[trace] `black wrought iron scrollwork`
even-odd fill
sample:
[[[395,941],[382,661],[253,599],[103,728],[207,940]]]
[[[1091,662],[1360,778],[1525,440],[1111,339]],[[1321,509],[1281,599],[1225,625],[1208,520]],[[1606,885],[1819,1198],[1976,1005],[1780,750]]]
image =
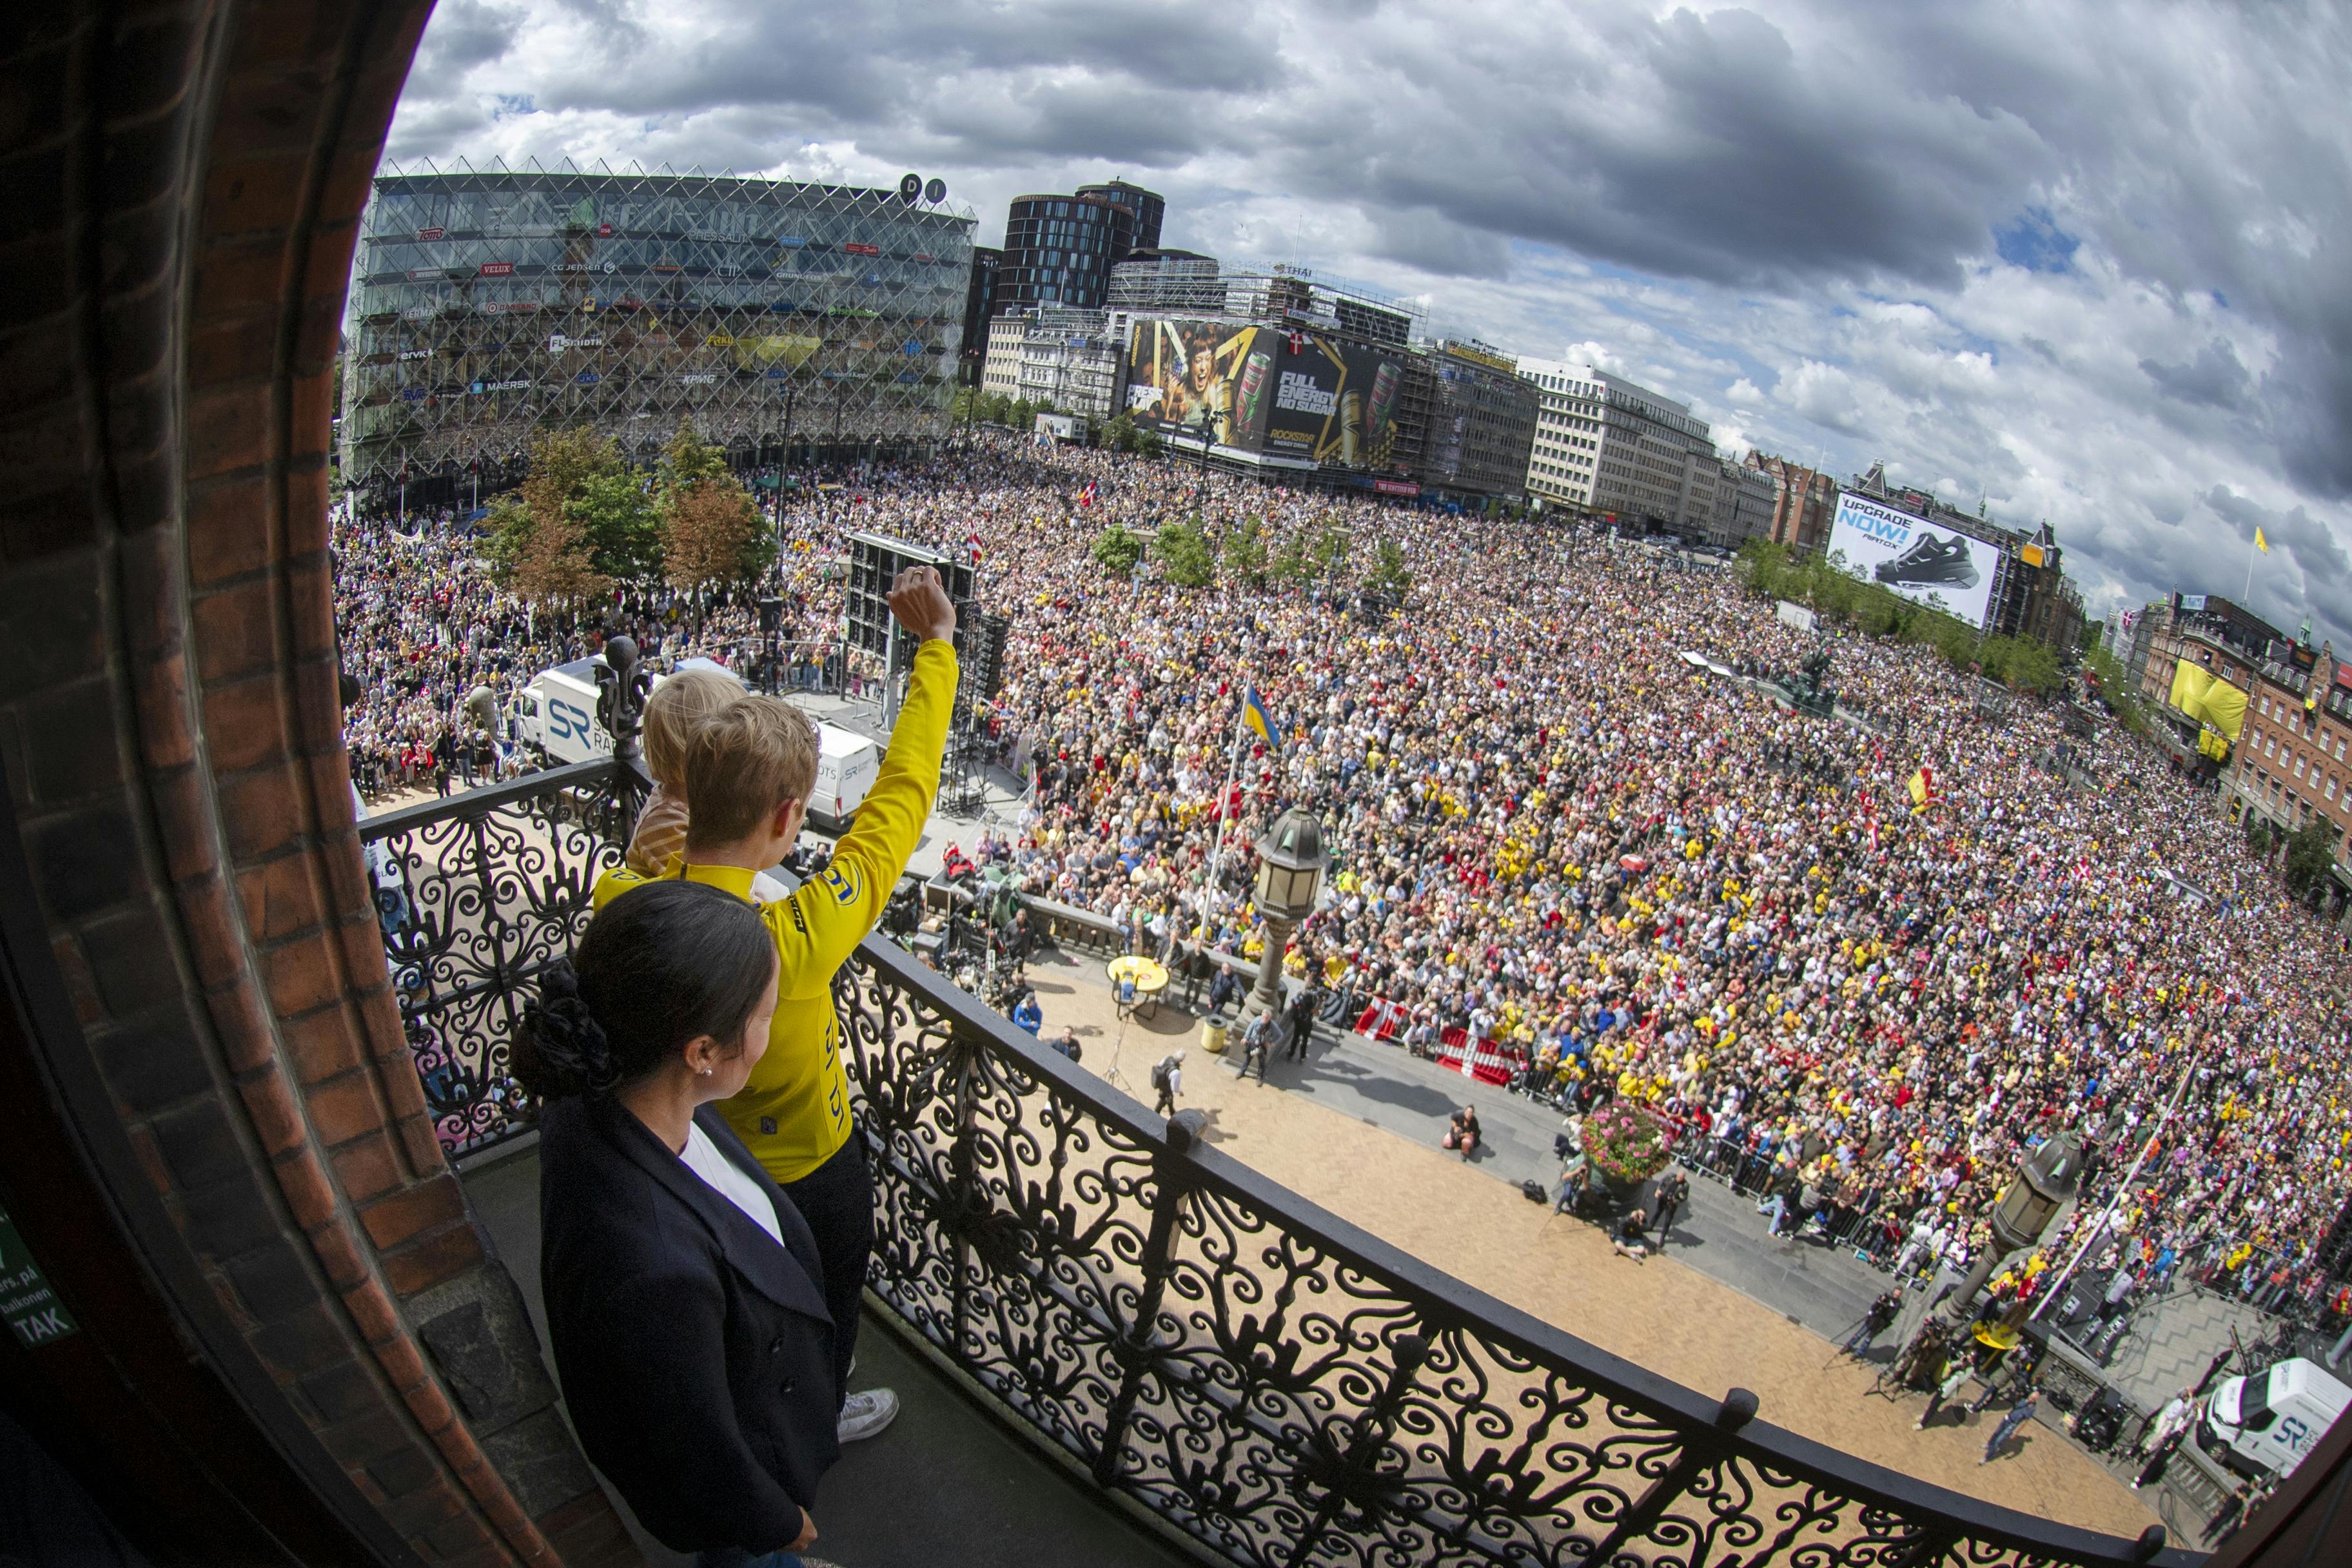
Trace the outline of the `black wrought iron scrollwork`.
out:
[[[1507,1564],[1514,1568],[2116,1568],[2196,1557],[2052,1523],[1918,1483],[1755,1420],[1753,1401],[1697,1396],[1426,1268],[1250,1171],[1054,1055],[888,942],[870,940],[835,981],[835,1001],[860,1128],[874,1155],[878,1235],[869,1285],[913,1340],[981,1391],[1032,1442],[1145,1523],[1236,1566]],[[641,795],[635,770],[604,763],[556,771],[365,823],[412,1048],[446,1147],[483,1148],[527,1125],[530,1109],[505,1077],[509,1035],[534,975],[577,942],[595,875],[616,860]]]
[[[536,976],[552,961],[570,954],[588,918],[590,890],[597,875],[617,862],[642,796],[642,780],[634,771],[603,760],[559,769],[362,821],[361,829],[391,973],[422,1086],[443,1148],[454,1156],[492,1145],[530,1125],[533,1107],[509,1072],[511,1034]]]
[[[1909,1480],[1757,1422],[1752,1394],[1710,1403],[1429,1270],[1262,1179],[1038,1047],[894,947],[870,942],[835,984],[861,1125],[874,1150],[879,1222],[872,1289],[930,1352],[993,1398],[1038,1445],[1152,1522],[1235,1564],[1643,1564],[1652,1568],[1915,1568],[2137,1562],[2136,1542],[2053,1524]]]

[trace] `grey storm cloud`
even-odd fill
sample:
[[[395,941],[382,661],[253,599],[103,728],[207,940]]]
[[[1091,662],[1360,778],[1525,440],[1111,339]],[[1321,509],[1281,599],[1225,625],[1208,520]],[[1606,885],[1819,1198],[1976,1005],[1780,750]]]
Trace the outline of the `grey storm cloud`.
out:
[[[2200,349],[2193,360],[2181,364],[2167,364],[2144,357],[2138,366],[2163,392],[2184,402],[2221,409],[2234,409],[2242,405],[2251,389],[2251,378],[2228,342],[2216,339]]]
[[[1411,293],[1527,353],[1593,341],[1712,417],[1729,420],[1734,381],[1774,390],[1735,421],[1746,435],[1859,467],[1882,455],[1916,483],[1948,475],[2017,515],[2073,528],[2070,559],[2113,595],[2163,590],[2158,571],[2227,577],[2212,521],[2266,508],[2322,618],[2342,617],[2344,542],[2352,539],[2352,120],[2322,110],[2352,78],[2352,6],[2190,0],[2117,14],[2089,0],[1874,7],[1811,0],[1656,10],[1643,0],[870,0],[856,5],[693,0],[441,0],[394,131],[394,157],[543,156],[891,179],[902,168],[944,174],[992,242],[1006,197],[1118,174],[1169,195],[1169,240],[1249,262],[1303,259]]]
[[[2252,543],[2259,528],[2266,544],[2284,549],[2310,580],[2337,595],[2352,584],[2352,558],[2332,532],[2300,505],[2283,510],[2269,510],[2217,484],[2203,496],[2206,503],[2242,541]],[[2341,597],[2334,600],[2338,616],[2344,612]]]

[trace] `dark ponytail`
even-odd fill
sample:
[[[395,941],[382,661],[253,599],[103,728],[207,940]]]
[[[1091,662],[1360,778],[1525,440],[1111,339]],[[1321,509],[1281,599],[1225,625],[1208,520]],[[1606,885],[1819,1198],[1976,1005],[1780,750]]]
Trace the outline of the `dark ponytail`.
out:
[[[604,1092],[658,1069],[692,1040],[706,1035],[725,1043],[740,1037],[775,969],[775,950],[765,926],[751,906],[716,887],[681,881],[657,881],[630,889],[593,917],[571,963],[560,960],[541,974],[539,1000],[527,1005],[513,1051],[513,1072],[528,1089],[542,1099]]]

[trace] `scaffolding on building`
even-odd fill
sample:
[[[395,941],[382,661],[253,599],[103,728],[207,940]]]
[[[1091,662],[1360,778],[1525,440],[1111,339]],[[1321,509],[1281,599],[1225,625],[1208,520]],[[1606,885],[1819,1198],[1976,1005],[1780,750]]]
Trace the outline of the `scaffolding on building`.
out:
[[[920,454],[945,439],[971,271],[974,215],[914,178],[897,191],[659,170],[457,164],[389,166],[376,178],[357,245],[345,335],[340,454],[347,487],[465,482],[486,469],[511,475],[535,431],[584,426],[614,437],[630,460],[647,461],[685,424],[742,466]]]

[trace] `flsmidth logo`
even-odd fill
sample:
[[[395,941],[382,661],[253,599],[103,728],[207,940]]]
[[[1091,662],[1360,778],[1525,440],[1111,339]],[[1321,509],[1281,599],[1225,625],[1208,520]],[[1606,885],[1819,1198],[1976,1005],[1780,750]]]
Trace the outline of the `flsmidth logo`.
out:
[[[508,276],[514,272],[514,264],[509,262],[492,262],[481,264],[478,274],[487,277]]]

